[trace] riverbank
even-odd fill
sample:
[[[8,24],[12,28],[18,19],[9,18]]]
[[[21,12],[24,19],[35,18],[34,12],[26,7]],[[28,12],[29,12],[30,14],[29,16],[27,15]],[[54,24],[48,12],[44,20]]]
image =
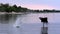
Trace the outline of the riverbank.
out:
[[[54,12],[0,12],[0,16],[2,14],[24,14],[35,13],[60,13],[60,11],[54,11],[56,12],[52,11]]]
[[[8,12],[10,13],[6,12],[0,12],[0,14],[26,14],[22,12],[17,12],[19,13],[15,12]]]

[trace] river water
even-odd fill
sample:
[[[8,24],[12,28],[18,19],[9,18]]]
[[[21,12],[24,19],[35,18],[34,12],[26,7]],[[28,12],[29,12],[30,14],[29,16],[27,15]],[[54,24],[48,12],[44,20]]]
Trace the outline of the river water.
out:
[[[42,24],[39,18],[40,17],[47,17],[48,19],[48,34],[59,34],[60,32],[60,13],[30,13],[28,14],[1,14],[0,17],[0,34],[41,34],[41,30]]]

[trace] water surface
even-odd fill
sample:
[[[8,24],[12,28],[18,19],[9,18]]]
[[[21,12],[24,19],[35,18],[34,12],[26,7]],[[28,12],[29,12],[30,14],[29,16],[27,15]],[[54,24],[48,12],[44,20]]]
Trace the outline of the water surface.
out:
[[[42,24],[39,18],[40,17],[47,17],[48,19],[48,23],[49,21],[48,26],[48,34],[59,34],[60,32],[60,26],[59,28],[60,24],[60,13],[30,13],[28,14],[10,14],[0,15],[0,34],[41,34],[41,30]],[[17,28],[17,26],[18,26],[18,27]]]

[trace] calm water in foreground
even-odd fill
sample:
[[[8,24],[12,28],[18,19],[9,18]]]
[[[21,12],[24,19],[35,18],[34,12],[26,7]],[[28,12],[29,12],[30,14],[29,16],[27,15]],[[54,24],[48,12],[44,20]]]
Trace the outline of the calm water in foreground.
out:
[[[39,17],[48,17],[48,23],[49,21],[48,26],[48,34],[59,34],[60,32],[60,13],[31,13],[27,14],[16,14],[18,15],[14,14],[12,14],[6,15],[8,14],[4,15],[0,15],[0,34],[41,34],[41,30],[42,24],[40,20],[39,21]],[[18,27],[15,26],[20,26]]]

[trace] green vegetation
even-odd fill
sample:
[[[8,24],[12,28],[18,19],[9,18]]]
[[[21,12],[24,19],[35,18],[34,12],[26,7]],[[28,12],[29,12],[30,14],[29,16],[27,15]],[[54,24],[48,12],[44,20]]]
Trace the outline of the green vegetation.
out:
[[[20,6],[17,7],[17,5],[10,6],[9,4],[2,4],[1,2],[0,7],[0,12],[26,12],[27,8],[23,8]]]
[[[45,12],[60,12],[60,10],[31,10],[27,8],[24,8],[20,6],[15,5],[11,6],[8,4],[4,4],[0,3],[0,12],[9,12],[7,13],[12,12],[40,12],[38,13]]]
[[[41,13],[49,13],[60,12],[60,10],[33,10],[38,13],[38,12]]]

